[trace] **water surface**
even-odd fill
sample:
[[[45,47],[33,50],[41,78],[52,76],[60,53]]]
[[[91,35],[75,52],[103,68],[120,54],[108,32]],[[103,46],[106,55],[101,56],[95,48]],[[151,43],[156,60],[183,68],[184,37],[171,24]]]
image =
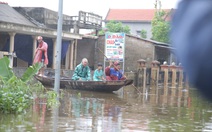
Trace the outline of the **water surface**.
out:
[[[134,87],[130,86],[124,88],[124,89],[114,93],[104,93],[73,90],[63,90],[65,96],[60,100],[61,104],[59,108],[50,109],[46,107],[46,105],[42,103],[33,105],[28,112],[17,115],[0,115],[0,132],[21,132],[25,131],[46,132],[50,131],[61,132],[72,132],[70,131],[83,132],[85,131],[90,132],[140,132],[159,131],[164,132],[177,131],[175,132],[202,131],[212,131],[212,103],[204,99],[199,95],[198,91],[194,89],[172,88],[163,88],[165,87],[143,89],[139,88],[142,94],[138,94],[138,92]]]

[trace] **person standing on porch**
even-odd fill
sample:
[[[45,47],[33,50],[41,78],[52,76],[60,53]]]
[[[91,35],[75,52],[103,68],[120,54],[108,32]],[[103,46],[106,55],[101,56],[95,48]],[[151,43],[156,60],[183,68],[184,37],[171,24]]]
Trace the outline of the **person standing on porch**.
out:
[[[40,62],[42,63],[42,57],[44,54],[44,58],[43,67],[39,70],[38,75],[41,74],[42,76],[44,72],[44,68],[47,67],[48,63],[48,54],[47,56],[48,45],[45,41],[44,43],[42,36],[38,36],[37,39],[38,42],[38,46],[35,52],[34,61],[33,59],[33,64]]]
[[[91,79],[90,69],[88,65],[88,60],[85,58],[83,58],[81,63],[80,64],[76,66],[74,73],[72,77],[73,80],[86,81],[92,80]]]

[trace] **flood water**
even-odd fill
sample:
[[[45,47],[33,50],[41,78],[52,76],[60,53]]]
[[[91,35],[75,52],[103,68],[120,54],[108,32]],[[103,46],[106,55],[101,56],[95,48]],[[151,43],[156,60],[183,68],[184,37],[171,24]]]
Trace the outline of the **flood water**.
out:
[[[0,115],[0,132],[21,132],[25,131],[46,132],[52,131],[55,132],[70,132],[74,131],[79,132],[147,132],[169,132],[174,131],[179,132],[212,131],[212,103],[202,98],[201,97],[196,89],[170,88],[165,88],[161,87],[157,88],[149,88],[143,89],[139,88],[140,94],[133,86],[129,86],[114,93],[104,93],[73,90],[68,90],[64,89],[63,91],[65,95],[61,100],[61,104],[59,108],[50,109],[45,106],[47,105],[41,103],[33,106],[28,112],[17,115]]]

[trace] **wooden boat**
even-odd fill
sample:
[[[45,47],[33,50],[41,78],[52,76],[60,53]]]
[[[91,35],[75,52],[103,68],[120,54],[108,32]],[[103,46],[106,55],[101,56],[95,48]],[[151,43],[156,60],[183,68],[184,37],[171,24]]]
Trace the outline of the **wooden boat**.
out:
[[[109,92],[116,91],[125,86],[130,85],[134,82],[133,81],[132,79],[123,80],[113,81],[75,81],[68,77],[61,76],[60,83],[60,87],[63,88],[69,88],[83,90],[96,91],[105,92]],[[35,78],[39,81],[45,86],[52,87],[54,86],[54,77],[46,76],[41,76],[35,75]]]

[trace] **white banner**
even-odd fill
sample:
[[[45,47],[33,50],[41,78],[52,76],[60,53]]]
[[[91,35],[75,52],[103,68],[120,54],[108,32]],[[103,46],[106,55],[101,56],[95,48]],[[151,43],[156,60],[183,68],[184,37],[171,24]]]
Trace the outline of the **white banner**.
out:
[[[125,41],[125,33],[106,33],[105,36],[105,55],[108,57],[105,59],[114,60],[118,60],[123,62],[124,61]]]

